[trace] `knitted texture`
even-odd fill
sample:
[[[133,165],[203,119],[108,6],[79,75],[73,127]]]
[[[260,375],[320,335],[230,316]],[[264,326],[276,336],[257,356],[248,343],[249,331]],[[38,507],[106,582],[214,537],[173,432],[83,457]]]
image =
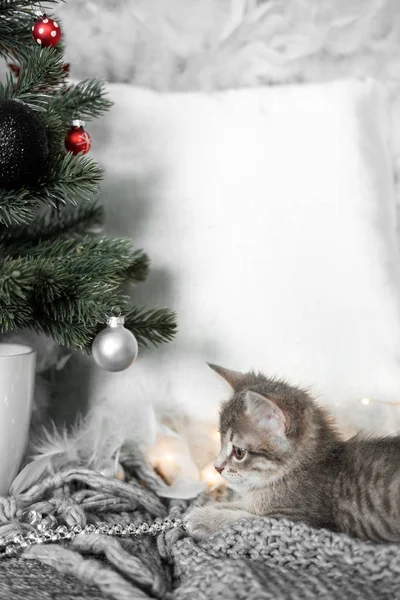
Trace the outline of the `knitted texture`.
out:
[[[3,559],[0,564],[0,598],[24,599],[54,597],[61,598],[111,598],[117,600],[152,598],[171,600],[200,600],[221,598],[226,600],[299,599],[394,599],[400,592],[400,546],[393,544],[376,544],[285,520],[256,517],[240,521],[216,533],[205,542],[198,544],[180,530],[165,531],[157,537],[117,538],[101,535],[80,534],[72,541],[48,545],[33,546],[18,559]],[[22,512],[28,509],[56,517],[59,524],[84,526],[101,522],[125,525],[130,521],[138,523],[144,520],[150,523],[157,518],[182,518],[190,506],[202,504],[210,499],[203,496],[191,503],[157,498],[150,476],[149,485],[142,479],[146,469],[142,468],[140,481],[129,470],[127,482],[111,480],[97,473],[82,469],[65,471],[47,479],[19,496],[0,499],[0,538],[31,530],[32,526],[21,521]],[[64,592],[58,592],[64,581]]]

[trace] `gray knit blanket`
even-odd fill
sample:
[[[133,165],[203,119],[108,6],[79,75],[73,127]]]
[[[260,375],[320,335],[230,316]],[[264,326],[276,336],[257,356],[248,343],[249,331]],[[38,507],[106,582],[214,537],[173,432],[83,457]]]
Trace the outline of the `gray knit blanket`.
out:
[[[102,599],[126,600],[153,598],[169,600],[225,600],[374,599],[391,600],[400,599],[400,545],[364,542],[324,530],[313,529],[306,525],[285,520],[256,517],[240,521],[219,531],[203,543],[195,543],[184,531],[176,529],[154,536],[114,538],[106,535],[80,534],[71,541],[47,545],[33,546],[19,558],[4,558],[0,560],[0,599],[30,600],[63,599]],[[0,538],[28,532],[32,526],[20,520],[27,509],[55,516],[59,524],[84,526],[91,523],[125,524],[144,521],[150,523],[157,518],[182,518],[190,506],[213,500],[204,496],[191,502],[159,499],[152,474],[145,468],[131,468],[130,474],[125,465],[128,475],[126,483],[108,479],[97,473],[82,469],[65,471],[34,486],[27,492],[16,497],[0,498]]]

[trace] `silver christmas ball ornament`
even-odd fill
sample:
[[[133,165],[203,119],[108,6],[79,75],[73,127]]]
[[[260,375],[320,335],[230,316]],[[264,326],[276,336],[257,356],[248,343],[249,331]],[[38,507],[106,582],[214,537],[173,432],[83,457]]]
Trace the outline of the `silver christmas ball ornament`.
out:
[[[107,327],[98,334],[95,338],[92,345],[92,354],[95,361],[100,367],[107,371],[116,372],[124,370],[130,366],[136,359],[138,355],[138,346],[135,335],[124,327],[124,317],[120,316],[113,316],[107,319]]]

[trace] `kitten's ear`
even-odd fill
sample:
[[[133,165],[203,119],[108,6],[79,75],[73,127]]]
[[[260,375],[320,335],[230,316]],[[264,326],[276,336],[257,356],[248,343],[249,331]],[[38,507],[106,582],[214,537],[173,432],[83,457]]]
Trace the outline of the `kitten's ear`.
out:
[[[222,377],[234,390],[238,389],[244,384],[245,380],[245,375],[239,372],[223,368],[214,364],[207,363],[209,367]]]
[[[263,396],[253,391],[248,391],[245,398],[246,404],[246,412],[258,427],[272,435],[280,438],[285,437],[288,423],[286,415],[274,402]]]

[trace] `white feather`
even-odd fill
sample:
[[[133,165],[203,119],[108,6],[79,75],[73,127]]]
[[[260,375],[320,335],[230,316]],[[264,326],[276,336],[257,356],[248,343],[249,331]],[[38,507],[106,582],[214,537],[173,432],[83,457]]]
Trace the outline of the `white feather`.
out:
[[[131,437],[135,438],[137,428],[134,407],[130,411],[124,406],[118,405],[112,408],[106,402],[102,402],[90,410],[86,417],[79,419],[74,427],[68,431],[65,427],[59,431],[55,426],[50,430],[44,430],[42,437],[32,444],[32,459],[36,460],[46,456],[50,458],[55,455],[62,455],[66,464],[75,464],[96,470],[106,469],[114,459],[124,442]]]
[[[26,465],[14,480],[10,488],[9,493],[11,495],[17,495],[22,493],[29,489],[32,486],[40,482],[40,481],[54,472],[53,461],[58,456],[54,454],[51,458],[47,456],[40,457]]]
[[[114,473],[118,470],[116,465],[121,447],[126,441],[131,439],[135,440],[140,439],[138,428],[143,429],[143,420],[137,418],[137,407],[131,406],[127,407],[122,403],[111,408],[107,402],[100,402],[83,418],[79,418],[75,426],[68,430],[65,426],[59,429],[52,423],[49,429],[43,428],[41,433],[31,444],[30,461],[22,470],[14,480],[10,492],[14,494],[21,493],[44,478],[60,470],[74,466],[88,468],[106,473]],[[155,419],[154,412],[151,407],[148,411],[148,431],[155,427],[154,423]]]

